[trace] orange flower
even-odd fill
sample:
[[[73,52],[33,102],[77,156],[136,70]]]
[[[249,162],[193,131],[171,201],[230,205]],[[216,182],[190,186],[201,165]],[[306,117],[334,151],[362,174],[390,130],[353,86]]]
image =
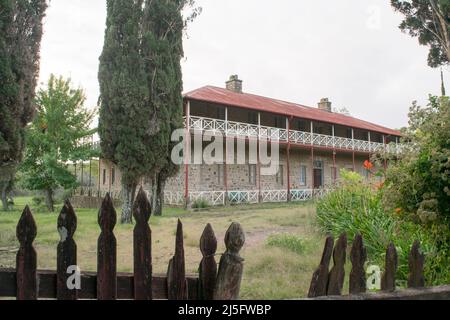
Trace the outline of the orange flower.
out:
[[[367,159],[364,163],[364,168],[368,170],[370,170],[375,166],[368,160]]]
[[[395,210],[396,214],[401,214],[402,210],[401,208],[396,208]]]

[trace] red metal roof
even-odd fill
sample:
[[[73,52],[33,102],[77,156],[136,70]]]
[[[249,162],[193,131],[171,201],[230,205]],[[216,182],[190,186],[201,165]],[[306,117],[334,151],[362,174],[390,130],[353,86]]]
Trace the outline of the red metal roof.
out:
[[[266,112],[306,119],[324,122],[357,128],[394,136],[402,136],[399,131],[391,129],[362,120],[349,116],[337,113],[332,113],[315,108],[309,107],[302,105],[279,100],[246,93],[238,93],[222,88],[210,86],[206,86],[184,94],[184,98],[194,100],[220,104]]]

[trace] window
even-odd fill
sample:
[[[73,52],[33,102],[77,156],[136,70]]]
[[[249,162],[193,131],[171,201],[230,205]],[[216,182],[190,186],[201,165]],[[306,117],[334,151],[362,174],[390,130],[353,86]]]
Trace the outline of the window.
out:
[[[103,180],[102,178],[103,182],[103,185],[107,184],[106,183],[106,169],[103,169]]]
[[[111,170],[111,185],[114,185],[115,183],[115,170],[114,166]]]
[[[249,168],[249,183],[253,185],[256,185],[256,174],[257,168],[255,164],[250,164],[248,168]]]
[[[218,164],[217,167],[217,180],[218,184],[223,184],[225,181],[225,175],[224,177],[225,172],[225,168],[223,164]]]
[[[276,175],[276,183],[280,185],[283,185],[284,183],[284,167],[281,165],[280,164],[278,171]]]
[[[300,170],[300,185],[302,186],[306,186],[307,184],[307,167],[305,165],[301,165]]]
[[[317,169],[322,169],[323,167],[323,162],[319,160],[315,160],[317,161],[314,161],[314,168]]]

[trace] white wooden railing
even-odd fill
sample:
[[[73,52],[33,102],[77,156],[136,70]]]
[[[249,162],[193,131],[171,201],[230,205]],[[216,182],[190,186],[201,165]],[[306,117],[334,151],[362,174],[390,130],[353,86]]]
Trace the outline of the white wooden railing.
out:
[[[288,194],[287,190],[262,190],[261,193],[257,190],[235,190],[233,191],[228,191],[228,197],[226,191],[198,191],[189,193],[190,201],[192,203],[200,200],[204,200],[211,206],[225,206],[227,203],[232,205],[241,204],[274,203],[288,202]],[[291,197],[290,202],[297,202],[306,201],[319,198],[325,195],[329,191],[326,189],[317,189],[315,190],[309,189],[290,190]],[[165,191],[165,204],[170,205],[183,205],[185,202],[184,196],[182,192],[170,191]]]
[[[399,151],[400,146],[394,143],[385,146],[383,143],[373,142],[348,138],[326,135],[300,131],[282,129],[245,123],[236,122],[202,117],[189,116],[189,129],[203,132],[207,132],[214,135],[219,134],[231,137],[240,137],[265,139],[269,141],[276,141],[287,142],[288,138],[291,143],[349,150],[368,152],[383,152],[384,150],[395,153]]]

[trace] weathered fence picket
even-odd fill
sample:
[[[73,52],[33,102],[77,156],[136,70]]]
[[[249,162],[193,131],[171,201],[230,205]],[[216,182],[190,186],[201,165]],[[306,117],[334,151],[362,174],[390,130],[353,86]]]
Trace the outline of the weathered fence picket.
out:
[[[141,188],[138,193],[136,200],[133,207],[133,213],[136,223],[133,233],[134,266],[134,296],[135,300],[152,300],[152,262],[151,239],[151,230],[148,223],[151,213],[151,206],[143,189]]]
[[[385,270],[382,276],[381,283],[381,291],[389,291],[393,292],[396,288],[396,274],[398,266],[398,257],[396,249],[394,244],[390,243],[387,250],[386,254],[385,263]]]
[[[329,275],[327,289],[327,295],[341,295],[344,283],[345,273],[346,254],[347,246],[347,236],[344,232],[339,238],[335,246],[333,253],[333,259],[334,265],[331,270]]]
[[[334,239],[332,236],[328,236],[326,239],[324,248],[321,260],[318,268],[314,272],[309,291],[308,296],[309,298],[313,298],[327,295],[327,288],[329,273],[329,265],[331,260],[332,252],[333,254]]]
[[[215,258],[217,247],[217,240],[214,233],[212,226],[208,224],[205,229],[201,237],[200,242],[200,250],[203,257],[200,264],[199,269],[199,300],[212,300],[214,297],[214,291],[216,283],[217,271],[217,264]]]
[[[424,271],[424,255],[420,251],[420,241],[415,241],[412,247],[409,257],[409,269],[410,271],[408,279],[408,288],[421,288],[425,286]]]
[[[355,238],[353,242],[351,251],[350,258],[352,264],[352,268],[350,274],[349,286],[349,290],[350,294],[358,294],[366,292],[366,273],[364,268],[367,257],[367,252],[364,246],[362,235],[358,234]]]
[[[107,194],[99,211],[98,220],[101,230],[98,240],[97,269],[97,298],[100,300],[115,300],[117,296],[116,261],[117,257],[116,240],[113,230],[116,224],[117,219],[117,215],[110,197],[109,194]]]
[[[186,300],[188,297],[188,290],[187,283],[185,275],[185,263],[184,250],[183,229],[182,222],[178,220],[176,235],[175,254],[169,263],[167,275],[168,295],[169,300]]]
[[[33,300],[37,299],[37,281],[36,277],[37,261],[37,255],[33,246],[33,242],[37,234],[37,230],[35,222],[29,207],[26,206],[18,223],[16,232],[20,245],[16,258],[17,282],[17,300]]]
[[[77,290],[69,289],[67,282],[69,277],[68,268],[72,266],[77,266],[77,246],[73,238],[75,232],[77,227],[77,218],[73,209],[69,201],[65,201],[64,205],[59,215],[57,225],[57,229],[60,236],[60,241],[57,248],[57,300],[77,300]],[[69,270],[73,272],[76,270]]]
[[[232,223],[225,235],[225,242],[226,250],[220,260],[216,285],[214,293],[214,300],[236,300],[239,298],[240,288],[243,271],[243,262],[244,260],[239,253],[245,242],[245,235],[241,226],[239,223]]]

